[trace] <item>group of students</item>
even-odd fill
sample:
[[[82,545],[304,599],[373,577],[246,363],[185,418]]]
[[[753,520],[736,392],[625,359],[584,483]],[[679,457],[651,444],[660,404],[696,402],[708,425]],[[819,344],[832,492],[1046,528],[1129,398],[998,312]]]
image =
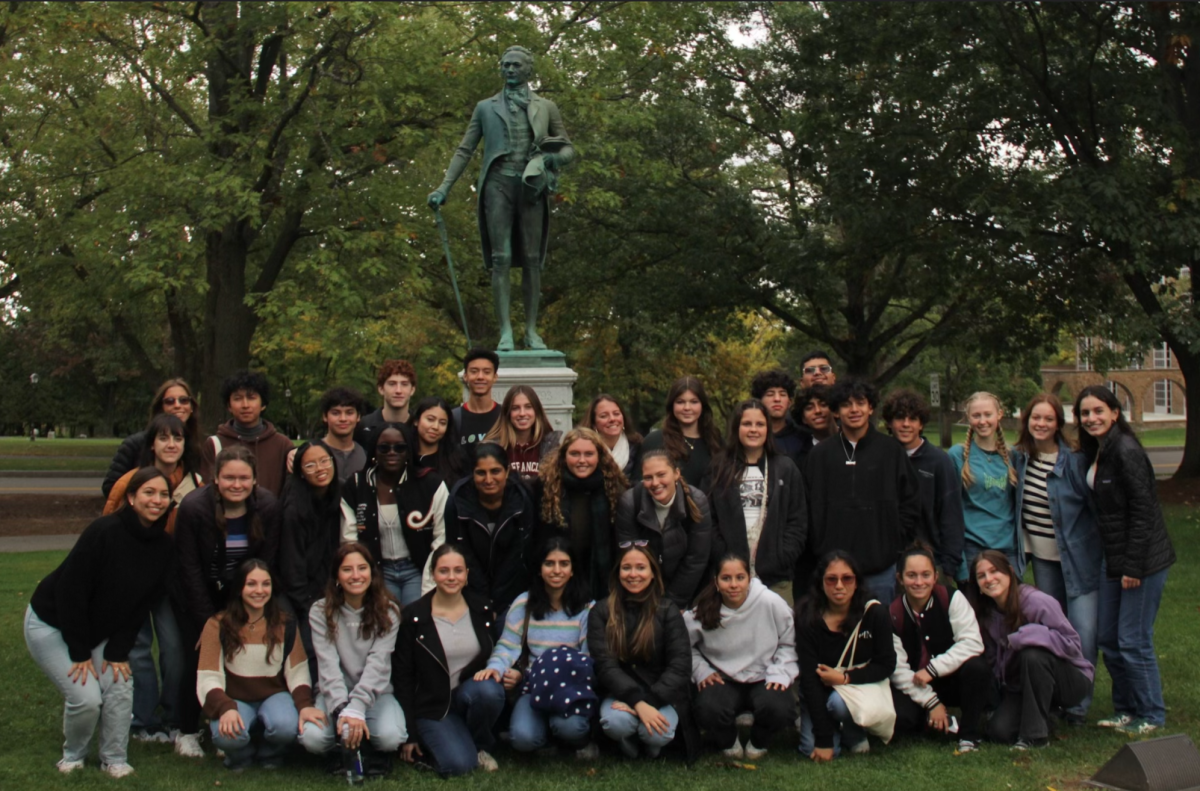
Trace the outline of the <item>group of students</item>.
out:
[[[491,398],[500,360],[489,350],[471,350],[464,361],[467,400],[455,409],[434,396],[411,405],[418,379],[409,362],[387,361],[376,378],[383,406],[369,413],[357,392],[336,387],[320,399],[326,434],[296,447],[262,417],[271,389],[261,373],[238,372],[221,389],[231,419],[200,440],[191,388],[176,378],[159,387],[147,430],[124,441],[105,481],[106,513],[86,530],[62,564],[39,584],[25,615],[30,654],[65,697],[63,773],[81,768],[99,723],[101,768],[114,778],[129,774],[127,740],[172,742],[180,756],[202,757],[201,714],[229,769],[277,766],[297,739],[311,753],[332,753],[331,768],[385,775],[395,754],[448,776],[498,767],[491,753],[502,732],[518,752],[570,748],[580,759],[595,759],[606,736],[625,756],[656,756],[673,741],[690,760],[707,744],[734,758],[761,758],[774,734],[796,721],[801,753],[820,763],[901,732],[950,734],[958,752],[973,752],[985,736],[1024,749],[1046,743],[1059,711],[1070,724],[1086,720],[1098,648],[1113,679],[1114,715],[1098,724],[1146,735],[1166,721],[1152,629],[1173,553],[1154,487],[1154,471],[1110,390],[1087,387],[1075,399],[1078,449],[1064,437],[1064,408],[1054,395],[1040,394],[1022,411],[1016,447],[1005,444],[999,399],[981,392],[965,402],[968,439],[948,454],[922,438],[930,409],[912,390],[892,391],[880,407],[887,434],[875,428],[876,390],[864,380],[837,379],[826,353],[805,357],[800,385],[781,369],[758,374],[721,435],[701,381],[685,376],[671,385],[661,426],[642,438],[614,396],[597,395],[576,429],[555,431],[532,387],[513,387],[499,404]],[[739,738],[738,715],[754,715],[746,740]],[[1021,581],[1031,557],[1036,587]]]

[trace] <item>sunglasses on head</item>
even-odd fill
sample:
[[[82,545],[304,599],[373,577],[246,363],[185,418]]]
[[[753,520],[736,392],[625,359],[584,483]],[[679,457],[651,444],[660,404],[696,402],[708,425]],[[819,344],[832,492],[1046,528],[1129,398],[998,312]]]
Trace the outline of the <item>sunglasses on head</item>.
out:
[[[407,445],[402,443],[381,443],[376,445],[376,450],[377,454],[384,454],[395,453],[399,454],[407,452]]]
[[[192,404],[192,398],[188,396],[181,396],[177,397],[165,397],[161,400],[163,405],[169,407],[174,406],[177,404],[181,406],[186,406]]]
[[[618,544],[619,549],[624,550],[633,547],[643,548],[647,547],[649,542],[646,540],[640,540],[636,541],[625,541]]]

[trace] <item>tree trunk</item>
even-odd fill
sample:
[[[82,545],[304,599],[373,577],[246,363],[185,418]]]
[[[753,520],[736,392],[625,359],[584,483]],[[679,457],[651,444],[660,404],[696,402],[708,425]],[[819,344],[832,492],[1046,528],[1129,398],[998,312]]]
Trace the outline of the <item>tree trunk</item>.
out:
[[[1183,479],[1200,477],[1200,355],[1188,353],[1182,354],[1176,353],[1176,357],[1185,385],[1186,422],[1184,451],[1181,463],[1173,478]]]
[[[226,407],[220,397],[221,382],[231,374],[249,366],[249,350],[256,323],[254,313],[246,303],[245,271],[248,252],[241,221],[230,221],[219,231],[208,232],[206,240],[206,258],[208,286],[205,311],[201,394],[200,427],[204,434],[213,433],[220,422],[225,419]]]

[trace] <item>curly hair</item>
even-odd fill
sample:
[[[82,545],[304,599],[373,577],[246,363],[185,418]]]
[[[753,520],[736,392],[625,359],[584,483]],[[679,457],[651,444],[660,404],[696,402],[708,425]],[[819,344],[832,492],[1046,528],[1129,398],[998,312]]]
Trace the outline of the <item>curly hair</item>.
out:
[[[344,387],[335,387],[323,393],[320,399],[319,412],[323,416],[335,407],[351,407],[355,409],[361,418],[368,411],[366,401],[361,394],[352,389]]]
[[[598,468],[604,478],[604,491],[608,501],[610,518],[615,518],[619,499],[629,485],[622,471],[606,448],[601,438],[594,430],[586,428],[576,428],[566,433],[559,447],[550,453],[541,465],[539,475],[543,483],[541,517],[545,523],[562,528],[567,528],[566,516],[562,511],[563,489],[563,475],[566,471],[566,453],[571,444],[579,440],[591,442],[595,446],[598,456]]]
[[[913,418],[919,421],[923,426],[929,423],[931,416],[930,408],[923,397],[911,389],[904,388],[891,391],[883,402],[881,409],[881,415],[885,423],[890,424],[893,420],[905,418]]]
[[[415,369],[407,360],[399,359],[387,360],[378,368],[376,383],[377,387],[382,387],[390,377],[399,375],[407,378],[414,388],[417,386],[417,377]]]
[[[858,399],[866,400],[872,409],[877,406],[878,398],[878,391],[872,384],[864,379],[853,377],[838,381],[831,389],[827,403],[830,409],[836,413],[841,407],[850,401]]]
[[[785,390],[789,398],[793,398],[796,390],[796,382],[788,373],[781,369],[776,368],[756,374],[752,379],[750,392],[751,398],[761,400],[769,389],[780,388]]]
[[[334,557],[331,567],[330,577],[326,585],[323,613],[327,628],[327,638],[331,643],[336,641],[338,613],[345,602],[344,591],[339,583],[338,574],[342,564],[351,554],[359,554],[366,562],[371,572],[371,581],[363,599],[362,616],[359,633],[359,639],[370,640],[385,634],[391,629],[393,616],[399,618],[401,608],[384,585],[382,575],[375,564],[369,549],[358,541],[340,545]]]
[[[265,375],[257,371],[241,370],[228,377],[222,382],[220,396],[223,404],[228,405],[232,395],[241,390],[256,393],[259,397],[264,408],[269,405],[271,390],[270,385]]]

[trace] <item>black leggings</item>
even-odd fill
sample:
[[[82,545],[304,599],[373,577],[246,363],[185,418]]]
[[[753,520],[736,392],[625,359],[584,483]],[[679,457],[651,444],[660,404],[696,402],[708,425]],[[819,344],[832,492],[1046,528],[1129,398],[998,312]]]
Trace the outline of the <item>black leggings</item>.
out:
[[[1080,703],[1092,689],[1091,681],[1074,665],[1045,649],[1031,647],[1020,650],[1016,663],[1019,671],[1007,680],[1007,686],[1000,705],[988,726],[988,738],[1003,743],[1012,743],[1019,738],[1028,742],[1047,738],[1049,734],[1049,718],[1051,709],[1055,707],[1069,708]]]
[[[982,656],[975,656],[966,661],[957,671],[950,675],[933,679],[931,686],[942,705],[961,707],[958,738],[975,742],[981,740],[981,717],[992,701],[994,684],[990,666]],[[897,732],[920,733],[926,728],[928,712],[907,695],[893,688],[893,699],[897,716],[896,727]]]
[[[792,689],[768,690],[765,682],[741,683],[725,678],[723,684],[713,684],[698,692],[694,704],[694,720],[706,731],[707,741],[719,748],[729,748],[737,736],[736,717],[747,710],[755,716],[750,738],[751,743],[760,748],[765,747],[774,734],[792,724],[796,718],[795,699]]]

